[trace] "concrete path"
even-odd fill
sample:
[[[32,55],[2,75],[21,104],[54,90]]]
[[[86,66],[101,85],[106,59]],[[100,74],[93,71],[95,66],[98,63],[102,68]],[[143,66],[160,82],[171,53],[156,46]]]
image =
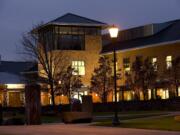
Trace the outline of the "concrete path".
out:
[[[56,124],[54,125],[50,125],[32,126],[0,126],[0,135],[180,135],[180,132],[173,132],[165,131],[153,130],[135,129],[122,128],[104,127],[89,126],[86,124],[70,125],[60,124]]]

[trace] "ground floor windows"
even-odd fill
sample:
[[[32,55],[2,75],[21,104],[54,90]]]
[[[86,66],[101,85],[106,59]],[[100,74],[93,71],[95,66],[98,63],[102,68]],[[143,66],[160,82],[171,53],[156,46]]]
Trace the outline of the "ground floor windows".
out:
[[[123,95],[125,97],[123,97],[125,101],[128,101],[133,100],[133,95],[134,97],[133,91],[125,91]]]
[[[50,104],[50,94],[47,92],[41,92],[41,105],[45,106]]]
[[[25,102],[25,100],[24,96],[25,98],[24,93],[25,92],[19,91],[13,90],[15,91],[8,91],[5,93],[4,91],[3,97],[3,101],[4,99],[3,104],[4,106],[15,107],[19,107],[23,106]]]
[[[155,99],[169,99],[170,97],[170,91],[167,89],[160,88],[156,89],[149,89],[147,93],[144,95],[145,94],[141,91],[136,92],[136,93],[132,90],[121,90],[117,92],[117,100],[118,102],[123,101],[144,100],[144,99],[148,100]],[[24,106],[25,102],[25,97],[24,90],[0,90],[0,102],[3,106],[14,107],[19,107]],[[71,96],[71,98],[77,100],[75,99],[82,101],[82,96],[85,95],[92,95],[93,102],[96,103],[101,103],[102,101],[101,96],[96,93],[89,93],[89,90],[86,86],[85,88],[83,87],[77,92],[73,92]],[[41,95],[41,104],[42,106],[46,106],[51,104],[51,96],[49,92],[43,92],[42,90]],[[61,94],[63,95],[56,95],[55,97],[55,101],[56,105],[65,104],[69,104],[69,98],[65,95]],[[113,91],[111,91],[107,96],[107,102],[114,102],[115,100],[114,96],[115,96]],[[180,86],[178,89],[178,96],[180,96]],[[145,99],[144,97],[145,95]]]
[[[169,90],[165,89],[157,89],[157,96],[161,99],[168,99],[169,97]]]

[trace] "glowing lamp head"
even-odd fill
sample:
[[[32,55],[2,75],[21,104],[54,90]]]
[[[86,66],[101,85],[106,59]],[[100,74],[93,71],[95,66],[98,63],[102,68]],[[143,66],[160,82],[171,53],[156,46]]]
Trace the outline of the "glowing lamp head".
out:
[[[117,38],[118,36],[119,31],[118,26],[117,28],[114,24],[113,26],[109,28],[110,37],[113,38]]]

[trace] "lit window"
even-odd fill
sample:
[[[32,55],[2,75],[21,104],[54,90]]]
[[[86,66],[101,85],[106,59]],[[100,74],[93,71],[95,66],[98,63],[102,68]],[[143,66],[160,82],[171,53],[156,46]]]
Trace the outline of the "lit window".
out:
[[[157,71],[157,58],[153,57],[155,58],[152,58],[152,65],[154,66],[154,70]]]
[[[131,68],[130,67],[130,58],[124,58],[123,61],[123,65],[125,73],[130,73]]]
[[[165,89],[158,89],[157,92],[157,96],[158,96],[162,99],[168,99],[169,97],[169,90]]]
[[[72,68],[74,68],[75,72],[72,74],[77,75],[85,75],[85,65],[84,61],[72,61]]]
[[[172,66],[172,56],[167,56],[166,59],[166,65],[167,69],[171,68]]]

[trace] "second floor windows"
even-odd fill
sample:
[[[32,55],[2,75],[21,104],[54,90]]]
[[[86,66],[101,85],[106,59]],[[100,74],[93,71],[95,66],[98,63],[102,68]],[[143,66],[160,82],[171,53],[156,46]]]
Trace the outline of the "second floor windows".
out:
[[[168,69],[172,67],[172,56],[166,56],[166,68]]]
[[[72,61],[72,68],[74,68],[75,72],[72,74],[77,75],[85,75],[85,62],[83,61]]]
[[[123,61],[123,66],[125,73],[128,73],[129,74],[131,69],[130,64],[130,58],[124,58]]]
[[[153,67],[154,65],[154,70],[157,71],[157,58],[155,57],[153,57],[151,62],[152,62]]]
[[[85,50],[85,39],[84,35],[56,35],[55,45],[58,50]]]

